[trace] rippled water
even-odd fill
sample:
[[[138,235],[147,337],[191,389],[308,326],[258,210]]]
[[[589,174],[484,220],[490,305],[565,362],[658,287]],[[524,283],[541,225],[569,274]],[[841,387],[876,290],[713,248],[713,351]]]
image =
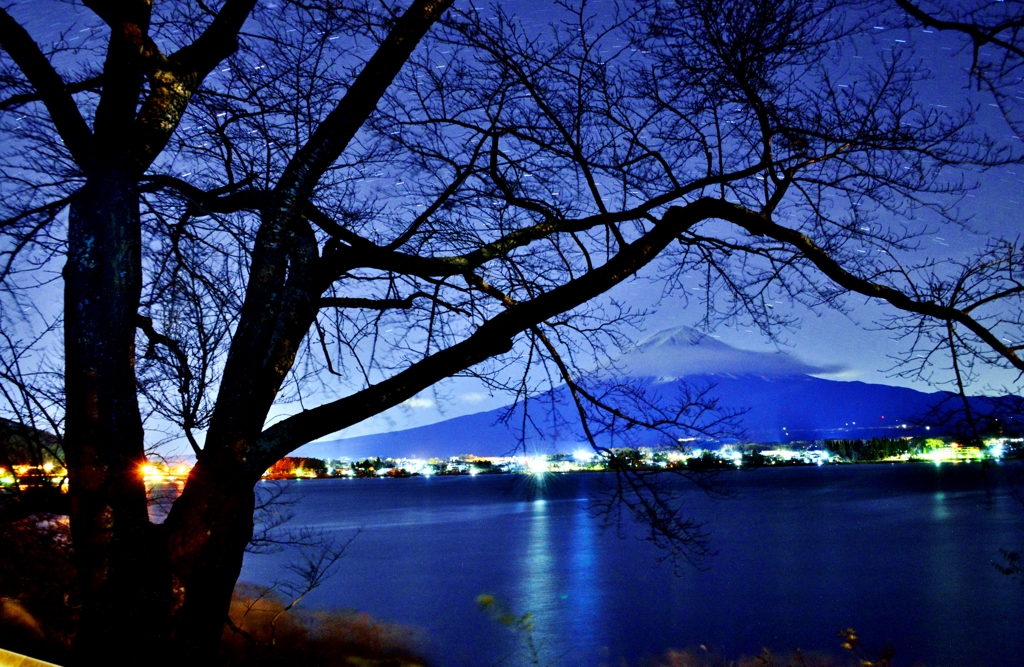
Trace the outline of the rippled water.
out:
[[[290,484],[297,524],[316,525],[344,537],[361,528],[335,577],[303,602],[312,606],[354,608],[384,620],[422,628],[428,653],[441,665],[527,664],[524,640],[477,609],[476,596],[490,593],[518,614],[534,614],[534,639],[543,664],[572,665],[631,664],[673,648],[704,646],[727,658],[756,654],[762,648],[840,651],[836,631],[854,626],[869,645],[893,644],[902,666],[917,660],[953,667],[1024,664],[1024,636],[1019,627],[1024,609],[1024,587],[995,570],[1000,548],[1024,547],[1024,510],[1006,491],[998,470],[983,475],[980,466],[901,465],[767,469],[722,474],[732,497],[713,499],[691,486],[682,486],[691,514],[706,523],[716,553],[705,572],[656,564],[660,552],[637,537],[632,526],[602,531],[588,509],[611,477],[603,474],[549,475],[541,489],[525,476],[302,481]],[[247,556],[241,580],[266,584],[281,574],[281,566],[295,554]]]

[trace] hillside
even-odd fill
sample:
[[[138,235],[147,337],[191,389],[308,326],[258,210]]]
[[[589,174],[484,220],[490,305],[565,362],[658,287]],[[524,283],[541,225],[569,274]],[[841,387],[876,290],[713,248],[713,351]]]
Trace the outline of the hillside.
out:
[[[766,353],[735,349],[705,334],[685,327],[656,333],[625,355],[621,363],[626,379],[667,403],[678,397],[685,387],[710,388],[708,395],[718,399],[720,408],[745,412],[738,418],[739,432],[722,436],[761,442],[784,442],[839,438],[899,437],[909,435],[945,435],[954,429],[939,416],[961,408],[960,400],[947,392],[924,392],[902,387],[824,379],[810,373],[826,373],[835,369],[810,366],[782,352]],[[524,423],[527,450],[540,452],[571,451],[585,440],[566,388],[560,387],[527,405],[528,419],[524,420],[523,405],[456,417],[418,428],[310,444],[300,450],[305,456],[362,457],[373,455],[403,457],[444,457],[469,453],[494,456],[510,453],[521,443]],[[1020,419],[1017,398],[972,397],[972,410],[979,414],[997,414],[1006,428],[1014,430]],[[631,434],[634,444],[654,445],[667,440],[663,434]],[[688,437],[694,434],[680,430],[675,436]],[[605,439],[601,444],[619,444]]]

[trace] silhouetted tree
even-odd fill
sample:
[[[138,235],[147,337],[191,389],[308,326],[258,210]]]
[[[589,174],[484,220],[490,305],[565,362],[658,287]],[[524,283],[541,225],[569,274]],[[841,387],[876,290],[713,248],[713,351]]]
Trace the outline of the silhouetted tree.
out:
[[[933,0],[923,3],[912,0],[893,0],[896,6],[905,13],[906,23],[912,26],[958,34],[963,37],[964,48],[971,54],[970,80],[979,89],[987,92],[1000,109],[1008,125],[1019,131],[1024,125],[1024,116],[1013,94],[1024,65],[1024,34],[1024,9],[1019,2],[948,2],[944,0]]]
[[[588,433],[652,426],[677,436],[717,430],[723,417],[698,393],[674,406],[653,405],[636,387],[606,388],[579,370],[609,358],[636,314],[620,303],[592,300],[641,273],[695,300],[708,322],[744,319],[771,333],[791,321],[776,301],[819,306],[857,292],[929,321],[954,322],[978,339],[977,352],[1024,370],[1017,347],[1001,342],[1002,329],[1017,325],[986,314],[987,296],[968,302],[919,289],[899,257],[926,224],[956,219],[949,203],[961,185],[951,166],[999,161],[966,112],[948,115],[916,103],[917,66],[901,56],[836,68],[857,21],[836,2],[705,0],[635,3],[598,19],[589,7],[565,8],[551,28],[532,32],[499,8],[451,8],[451,0],[418,0],[405,4],[225,0],[222,4],[89,0],[60,14],[69,32],[54,39],[31,38],[22,5],[0,10],[2,302],[6,360],[35,361],[49,376],[4,375],[3,382],[47,393],[46,376],[63,382],[63,401],[28,398],[62,427],[71,487],[71,530],[83,604],[76,649],[82,663],[212,659],[253,526],[254,484],[268,467],[300,445],[365,420],[458,373],[524,395],[544,376],[566,382]],[[705,545],[670,489],[625,466],[614,499],[649,527],[651,540],[684,558]],[[164,524],[150,524],[139,465],[162,429],[189,441],[198,462]],[[1008,263],[971,274],[1001,296]],[[52,332],[62,332],[63,360],[55,369],[43,365]],[[48,307],[47,286],[63,278],[63,309]],[[284,404],[292,414],[267,423],[274,404]]]
[[[927,418],[963,440],[979,442],[986,436],[1014,430],[1020,417],[1018,386],[988,387],[990,392],[1000,389],[1007,395],[1004,401],[968,402],[968,389],[983,368],[995,365],[1019,371],[1018,357],[1024,346],[1020,330],[1024,315],[1024,288],[1019,271],[1024,259],[1024,244],[1019,236],[1005,238],[993,237],[981,251],[937,266],[922,266],[910,280],[921,298],[970,315],[970,321],[955,317],[910,317],[896,315],[887,324],[908,342],[906,352],[899,361],[900,375],[948,386],[957,394],[956,400],[942,399]],[[896,23],[914,30],[923,29],[961,36],[962,50],[970,54],[969,71],[963,82],[964,88],[974,87],[983,95],[988,105],[998,107],[1012,139],[1018,139],[1024,129],[1024,115],[1016,95],[1024,62],[1024,9],[1019,2],[962,2],[894,0],[894,5],[878,6],[900,16]],[[1016,145],[1006,156],[1007,162],[1019,164],[1024,157]]]

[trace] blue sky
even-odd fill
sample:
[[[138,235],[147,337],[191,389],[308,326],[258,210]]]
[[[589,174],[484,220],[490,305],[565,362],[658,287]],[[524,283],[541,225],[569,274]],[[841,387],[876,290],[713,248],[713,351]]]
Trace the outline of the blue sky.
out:
[[[758,360],[786,358],[791,367],[831,379],[864,381],[932,389],[927,384],[893,376],[894,361],[906,347],[872,325],[890,313],[885,307],[851,296],[848,315],[830,309],[793,311],[800,319],[799,325],[779,333],[778,341],[769,341],[751,326],[722,324],[709,333],[717,340],[739,350],[759,354],[729,353],[731,361],[738,369],[744,362],[758,366]],[[923,86],[925,104],[952,109],[967,102],[979,107],[981,123],[991,135],[1015,146],[1021,143],[1006,126],[985,96],[970,90],[967,72],[970,56],[957,36],[917,30],[908,31],[890,26],[893,17],[879,17],[879,27],[857,44],[850,57],[868,50],[885,52],[909,49],[934,71],[934,78]],[[978,186],[964,200],[963,211],[971,220],[971,229],[936,228],[922,238],[918,257],[962,259],[984,244],[989,236],[1016,235],[1019,228],[1019,212],[1024,204],[1024,167],[1008,167],[966,176]],[[406,428],[458,415],[490,409],[507,403],[507,396],[491,396],[478,382],[456,379],[438,385],[403,405],[348,430],[344,436]],[[701,309],[686,306],[674,295],[660,300],[662,285],[641,278],[617,288],[608,297],[631,304],[636,310],[648,312],[642,331],[635,332],[637,341],[654,332],[698,324]],[[15,16],[30,16],[28,28],[41,40],[57,28],[46,4],[17,3],[11,10]],[[1017,375],[992,368],[980,376],[972,388],[977,393],[993,391],[1013,384]],[[521,0],[503,6],[529,12],[533,23],[543,23],[547,16],[532,3]],[[664,375],[681,373],[680,360],[670,356],[649,360],[652,372],[661,361]],[[278,416],[298,409],[297,405],[282,405],[275,411]],[[61,4],[63,11],[83,11]],[[778,302],[777,308],[787,309],[789,304]]]
[[[729,354],[732,369],[747,363],[757,367],[767,359],[785,358],[793,367],[823,378],[905,386],[928,391],[950,387],[940,382],[951,378],[947,373],[937,372],[938,385],[896,375],[897,361],[908,347],[876,324],[895,312],[893,308],[854,295],[845,301],[846,313],[826,307],[813,312],[779,301],[775,306],[799,317],[797,326],[778,332],[777,341],[768,340],[762,333],[747,325],[719,325],[709,332],[713,338],[739,351]],[[971,55],[958,35],[895,28],[896,16],[880,16],[872,33],[859,41],[849,56],[865,55],[867,50],[887,52],[909,49],[933,72],[933,78],[922,85],[922,103],[951,111],[966,104],[977,107],[979,124],[991,136],[1016,148],[1020,143],[986,96],[971,89],[968,71]],[[919,250],[903,259],[965,260],[994,236],[1016,236],[1023,202],[1024,167],[1005,167],[982,172],[965,170],[965,180],[974,187],[963,199],[961,211],[968,225],[962,228],[933,226],[919,239]],[[506,396],[490,396],[481,386],[469,380],[446,381],[400,406],[346,431],[345,436],[412,427],[459,415],[491,409],[509,402]],[[637,311],[648,312],[642,330],[635,333],[637,342],[654,332],[699,324],[701,309],[672,295],[662,298],[662,284],[640,278],[617,288],[607,296],[630,305]],[[1015,386],[1017,373],[989,367],[980,373],[971,386],[971,393],[996,393]],[[670,354],[647,360],[651,370],[662,364],[662,374],[679,374],[679,360]],[[903,224],[899,219],[879,217],[881,224]],[[504,5],[526,7],[528,3]]]

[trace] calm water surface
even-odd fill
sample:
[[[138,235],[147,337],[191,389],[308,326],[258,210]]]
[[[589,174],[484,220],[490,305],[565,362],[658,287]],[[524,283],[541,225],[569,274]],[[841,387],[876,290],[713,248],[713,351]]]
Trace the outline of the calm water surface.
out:
[[[907,464],[737,471],[721,475],[733,497],[716,499],[683,485],[692,515],[705,522],[717,554],[707,561],[707,571],[658,565],[659,550],[638,538],[633,526],[603,531],[588,509],[613,476],[601,474],[548,475],[541,489],[524,476],[435,477],[398,480],[312,480],[290,483],[297,525],[314,525],[344,537],[361,528],[333,579],[302,602],[310,606],[352,608],[384,620],[422,629],[427,653],[440,665],[528,664],[523,639],[478,610],[475,600],[481,594],[492,594],[517,613],[535,615],[534,639],[544,665],[618,665],[624,657],[632,665],[670,649],[703,646],[729,659],[757,653],[763,646],[779,652],[798,648],[840,654],[836,631],[853,626],[870,646],[894,645],[901,666],[921,660],[932,666],[1024,665],[1024,587],[994,569],[1000,549],[1024,546],[1024,509],[998,484],[999,473],[983,475],[979,466]],[[269,584],[295,553],[247,556],[240,580]]]

